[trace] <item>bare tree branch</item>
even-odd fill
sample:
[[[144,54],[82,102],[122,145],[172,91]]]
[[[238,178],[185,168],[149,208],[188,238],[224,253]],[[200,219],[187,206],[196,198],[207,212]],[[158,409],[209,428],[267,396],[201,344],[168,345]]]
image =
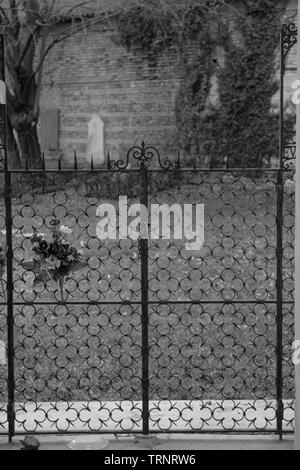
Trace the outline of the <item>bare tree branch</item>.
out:
[[[40,68],[43,64],[47,56],[54,46],[64,41],[70,37],[83,31],[90,27],[98,24],[105,21],[106,19],[111,18],[116,16],[121,12],[116,12],[112,14],[107,16],[101,16],[101,18],[88,20],[82,23],[81,25],[74,28],[74,25],[64,30],[60,35],[55,37],[55,38],[47,47],[42,57],[41,57],[36,69],[30,78],[31,81],[38,72]]]
[[[41,26],[37,26],[34,30],[31,31],[31,33],[28,38],[24,48],[22,52],[18,61],[18,62],[19,67],[22,63],[27,53],[32,41],[35,41],[38,36],[41,29]]]
[[[9,23],[10,21],[8,16],[4,8],[0,6],[0,16],[1,22],[5,23]]]

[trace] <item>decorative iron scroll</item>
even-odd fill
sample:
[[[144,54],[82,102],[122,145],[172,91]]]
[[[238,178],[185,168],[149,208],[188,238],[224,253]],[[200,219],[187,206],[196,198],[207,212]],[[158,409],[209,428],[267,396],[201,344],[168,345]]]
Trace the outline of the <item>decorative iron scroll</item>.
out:
[[[297,28],[294,22],[289,24],[286,24],[282,26],[282,52],[284,61],[284,63],[286,59],[288,54],[292,48],[297,42]]]
[[[141,146],[135,146],[130,149],[127,154],[125,161],[121,160],[117,161],[113,160],[109,162],[109,166],[111,169],[124,170],[129,169],[130,162],[135,162],[138,168],[149,168],[152,162],[156,159],[158,164],[161,169],[169,170],[180,169],[180,159],[179,155],[177,161],[171,160],[169,158],[161,159],[159,151],[155,148],[151,146],[146,146],[144,142],[142,142]]]
[[[290,169],[294,168],[295,159],[296,155],[296,133],[295,124],[292,122],[284,122],[281,129],[282,137],[282,146],[281,150],[282,160],[282,167],[285,169]],[[283,60],[282,63],[281,77],[282,75],[281,84],[282,89],[284,92],[284,76],[286,65],[287,57],[289,53],[293,47],[297,42],[297,28],[294,23],[290,23],[282,26],[282,31],[281,52]],[[284,103],[282,101],[281,106],[281,114],[283,117],[283,107]]]
[[[283,126],[283,136],[284,136],[282,157],[283,159],[283,169],[294,169],[295,165],[296,151],[296,132],[294,123],[286,122]]]

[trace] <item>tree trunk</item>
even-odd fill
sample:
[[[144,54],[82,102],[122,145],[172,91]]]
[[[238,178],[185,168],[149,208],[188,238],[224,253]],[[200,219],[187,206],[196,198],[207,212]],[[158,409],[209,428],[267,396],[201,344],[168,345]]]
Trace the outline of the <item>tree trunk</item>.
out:
[[[22,157],[22,164],[30,169],[36,169],[42,167],[42,158],[37,129],[36,125],[33,125],[24,130],[18,133],[19,144]]]
[[[32,111],[24,111],[22,108],[18,110],[11,108],[8,115],[10,132],[9,130],[10,143],[9,148],[10,152],[9,165],[11,169],[22,168],[37,169],[42,167],[42,158],[37,129],[37,119]]]
[[[19,151],[13,132],[13,130],[10,124],[8,122],[7,131],[8,153],[8,168],[11,169],[20,169],[22,166],[22,164]]]

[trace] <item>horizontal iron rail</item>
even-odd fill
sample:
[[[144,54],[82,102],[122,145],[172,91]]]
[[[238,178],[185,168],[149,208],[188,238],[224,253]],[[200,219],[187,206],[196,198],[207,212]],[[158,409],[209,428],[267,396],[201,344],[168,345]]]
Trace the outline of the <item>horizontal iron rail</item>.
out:
[[[238,304],[245,305],[243,304],[260,305],[277,305],[277,300],[275,299],[271,301],[247,300],[235,300],[231,301],[221,300],[215,300],[183,301],[153,301],[149,300],[148,305],[199,305],[203,304],[210,305],[225,305],[223,304],[231,305]],[[63,301],[65,302],[57,301],[43,301],[21,302],[15,301],[14,304],[16,306],[33,306],[38,305],[40,306],[55,305],[120,305],[124,306],[137,305],[135,306],[141,305],[141,300],[139,301],[72,301]],[[294,305],[295,302],[292,300],[283,300],[282,303],[286,305]],[[1,307],[8,305],[4,302],[0,302]]]
[[[158,434],[187,434],[194,435],[198,434],[205,435],[205,434],[218,435],[224,434],[229,435],[272,435],[276,436],[277,434],[275,429],[261,431],[259,430],[245,430],[247,429],[240,430],[236,430],[230,431],[225,429],[215,430],[175,430],[173,429],[163,430],[157,429],[159,430],[149,430],[149,435]],[[36,430],[34,434],[43,436],[58,435],[80,435],[84,434],[117,435],[141,435],[143,434],[142,430],[123,430],[125,431],[100,430],[92,431],[94,430],[77,431],[70,430],[64,431],[60,431],[56,430],[45,432]],[[24,436],[26,433],[26,431],[18,431],[13,435],[18,436]],[[284,435],[292,434],[295,432],[291,430],[282,431]],[[27,431],[27,433],[32,434],[34,432]],[[8,435],[3,433],[2,435]]]
[[[187,171],[192,173],[207,172],[211,173],[216,172],[226,172],[224,173],[233,172],[272,172],[276,173],[281,169],[277,168],[262,168],[258,167],[248,168],[244,168],[240,167],[236,168],[197,168],[183,167],[178,169],[170,168],[165,169],[163,168],[151,168],[147,169],[148,172],[153,173],[162,173],[187,172]],[[46,173],[50,174],[65,173],[84,173],[88,174],[95,173],[140,173],[141,170],[139,168],[121,169],[109,169],[105,168],[101,169],[73,169],[45,169],[11,170],[6,171],[12,174],[37,174]],[[290,172],[294,169],[284,168],[280,171],[285,172]],[[3,170],[0,170],[0,175],[7,173]]]

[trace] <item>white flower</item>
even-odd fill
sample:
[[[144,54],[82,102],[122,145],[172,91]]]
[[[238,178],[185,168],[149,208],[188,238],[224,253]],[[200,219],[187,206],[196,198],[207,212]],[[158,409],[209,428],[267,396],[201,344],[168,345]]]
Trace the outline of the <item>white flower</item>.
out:
[[[80,242],[80,245],[81,247],[85,247],[85,243],[82,239]]]
[[[68,227],[63,225],[63,226],[60,227],[60,232],[64,234],[71,234],[72,232],[72,230]]]
[[[48,267],[49,268],[54,268],[58,269],[61,265],[61,262],[56,257],[52,256],[48,258],[46,258],[46,264]]]

